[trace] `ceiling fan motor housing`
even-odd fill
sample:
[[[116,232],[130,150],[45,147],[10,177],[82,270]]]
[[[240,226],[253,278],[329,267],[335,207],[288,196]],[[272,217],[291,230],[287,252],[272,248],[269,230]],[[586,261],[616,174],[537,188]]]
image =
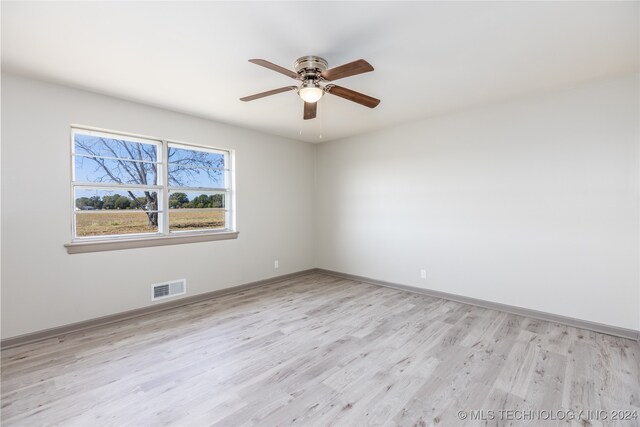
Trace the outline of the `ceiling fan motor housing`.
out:
[[[305,56],[298,59],[294,64],[294,68],[303,80],[312,80],[316,81],[320,79],[320,74],[328,68],[328,62],[324,59],[320,57],[314,56]]]

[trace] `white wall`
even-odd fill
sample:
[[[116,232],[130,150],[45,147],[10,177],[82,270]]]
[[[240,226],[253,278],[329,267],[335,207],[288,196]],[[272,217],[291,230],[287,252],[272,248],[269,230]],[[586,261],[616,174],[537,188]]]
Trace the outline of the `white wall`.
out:
[[[639,240],[639,78],[635,75],[520,101],[444,116],[320,145],[317,154],[317,267],[563,315],[625,328],[640,329]],[[420,280],[419,269],[427,269],[427,280]]]
[[[632,329],[640,329],[640,238],[638,76],[591,84],[567,91],[408,124],[380,132],[314,146],[73,89],[2,74],[2,338],[6,338],[150,305],[149,284],[187,276],[190,295],[214,290],[315,267],[329,269],[549,312]],[[68,255],[62,245],[69,241],[69,124],[83,124],[237,150],[238,240],[84,254]],[[427,268],[428,280],[420,280],[419,269]],[[271,268],[274,258],[280,259],[280,270]]]
[[[150,305],[150,283],[187,277],[189,296],[314,267],[313,254],[313,181],[314,147],[308,144],[267,135],[86,92],[2,74],[2,337],[6,338]],[[238,239],[234,240],[85,254],[68,255],[63,245],[70,241],[70,126],[74,123],[236,150],[237,214]],[[281,268],[273,270],[273,261],[278,258]]]

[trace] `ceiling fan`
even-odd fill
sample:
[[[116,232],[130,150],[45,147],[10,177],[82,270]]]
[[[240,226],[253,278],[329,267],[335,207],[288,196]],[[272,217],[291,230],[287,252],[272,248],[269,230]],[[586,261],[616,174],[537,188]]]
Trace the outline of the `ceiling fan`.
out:
[[[300,86],[288,86],[240,98],[240,100],[245,102],[289,91],[296,91],[304,102],[304,120],[316,118],[317,102],[325,93],[334,95],[373,109],[379,104],[380,100],[369,96],[328,82],[351,76],[373,71],[375,69],[366,61],[361,59],[336,67],[329,69],[327,61],[321,57],[313,56],[305,56],[298,59],[294,64],[295,72],[262,59],[252,59],[248,61],[301,81]]]

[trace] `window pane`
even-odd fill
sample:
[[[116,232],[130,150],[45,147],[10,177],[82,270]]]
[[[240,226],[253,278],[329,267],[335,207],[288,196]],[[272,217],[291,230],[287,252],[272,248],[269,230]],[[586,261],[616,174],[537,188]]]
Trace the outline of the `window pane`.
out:
[[[197,166],[211,168],[225,168],[224,157],[223,153],[187,148],[179,148],[175,145],[169,143],[168,150],[168,163],[172,164],[181,165]]]
[[[225,171],[198,167],[180,166],[170,164],[168,167],[168,180],[170,186],[187,187],[220,188],[226,188],[225,183]]]
[[[177,192],[171,191],[169,197],[169,209],[194,209],[217,208],[225,208],[225,194],[221,193],[213,193],[203,194],[199,192]]]
[[[157,185],[157,164],[153,163],[146,163],[123,160],[117,160],[76,156],[75,159],[75,181],[80,182],[98,182],[128,184]]]
[[[105,236],[124,235],[146,233],[158,233],[157,219],[158,213],[154,212],[143,212],[137,211],[115,210],[107,211],[103,210],[94,212],[90,211],[80,211],[75,213],[76,223],[76,237]]]
[[[109,138],[75,133],[74,137],[75,153],[106,157],[113,157],[134,160],[143,160],[153,162],[157,162],[157,146],[156,144],[127,141],[126,137],[120,138]]]
[[[75,209],[84,211],[101,210],[158,210],[158,195],[156,191],[125,190],[81,189],[77,188],[75,191]]]
[[[175,209],[169,209],[169,227],[171,232],[195,230],[220,229],[224,229],[226,212],[212,209],[185,210]]]

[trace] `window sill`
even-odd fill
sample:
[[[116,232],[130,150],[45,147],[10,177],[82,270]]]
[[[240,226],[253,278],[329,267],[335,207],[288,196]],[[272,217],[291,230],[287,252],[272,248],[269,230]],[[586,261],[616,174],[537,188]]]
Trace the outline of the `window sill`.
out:
[[[121,239],[109,241],[98,241],[76,242],[65,244],[68,253],[71,254],[95,252],[150,247],[202,242],[211,241],[237,239],[239,232],[235,231],[226,231],[225,232],[194,234],[186,235],[166,236],[142,238],[130,239]]]

